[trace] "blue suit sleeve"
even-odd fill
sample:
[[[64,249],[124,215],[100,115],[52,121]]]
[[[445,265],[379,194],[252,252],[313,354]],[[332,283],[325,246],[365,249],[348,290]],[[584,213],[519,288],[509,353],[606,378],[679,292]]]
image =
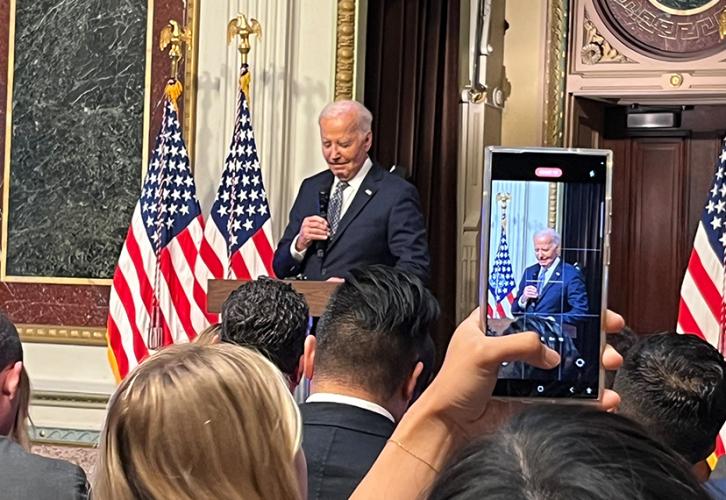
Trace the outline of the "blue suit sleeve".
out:
[[[273,264],[273,269],[277,278],[285,278],[295,276],[301,272],[303,262],[297,262],[292,256],[290,250],[291,243],[300,230],[301,224],[305,217],[303,206],[305,202],[305,191],[306,183],[303,182],[297,196],[289,215],[289,221],[285,230],[282,238],[278,244],[274,255]]]
[[[395,268],[410,272],[418,276],[425,284],[429,284],[430,272],[430,261],[425,224],[420,205],[418,194],[413,185],[405,181],[404,188],[400,197],[393,206],[389,214],[387,237],[389,250],[396,260]]]
[[[525,269],[520,281],[517,293],[514,301],[511,306],[511,311],[516,314],[520,314],[524,312],[519,303],[519,299],[522,294],[527,281],[527,277],[526,279],[528,269]]]
[[[567,285],[566,297],[569,308],[563,315],[561,320],[565,323],[569,323],[574,324],[585,319],[589,309],[587,293],[584,278],[581,272],[573,266],[571,275]]]

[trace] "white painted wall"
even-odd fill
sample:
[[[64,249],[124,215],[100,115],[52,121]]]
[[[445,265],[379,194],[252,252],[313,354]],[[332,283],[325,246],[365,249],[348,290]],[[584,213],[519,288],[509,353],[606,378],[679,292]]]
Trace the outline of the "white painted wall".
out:
[[[335,0],[225,0],[201,3],[196,135],[194,167],[198,193],[203,210],[209,210],[214,198],[232,132],[238,88],[239,55],[235,43],[226,46],[226,28],[228,21],[241,12],[258,20],[262,24],[263,35],[261,39],[253,39],[249,62],[252,74],[251,95],[253,123],[265,185],[271,208],[274,238],[278,239],[285,227],[288,213],[302,179],[325,168],[320,153],[317,125],[317,115],[324,105],[334,98],[336,4]]]

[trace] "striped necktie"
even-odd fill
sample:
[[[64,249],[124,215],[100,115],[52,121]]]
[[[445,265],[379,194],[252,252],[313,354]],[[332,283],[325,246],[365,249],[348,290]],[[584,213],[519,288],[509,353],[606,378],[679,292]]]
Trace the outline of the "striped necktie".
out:
[[[335,234],[337,230],[340,221],[343,201],[343,191],[349,187],[349,183],[345,181],[340,181],[337,186],[330,201],[328,216],[328,220],[330,228],[331,236]]]

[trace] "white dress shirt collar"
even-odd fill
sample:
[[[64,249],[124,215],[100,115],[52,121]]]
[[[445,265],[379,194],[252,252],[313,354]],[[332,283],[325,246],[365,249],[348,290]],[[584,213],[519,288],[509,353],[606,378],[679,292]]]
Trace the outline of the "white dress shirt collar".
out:
[[[543,286],[547,284],[551,278],[555,270],[559,265],[561,260],[559,256],[553,261],[553,262],[545,271],[543,279]]]
[[[345,192],[355,193],[358,189],[362,183],[364,179],[372,167],[372,161],[368,156],[360,169],[354,177],[348,181],[349,187]],[[335,175],[331,189],[331,196],[334,192],[336,187],[341,181]]]
[[[381,406],[375,403],[355,397],[344,395],[329,393],[316,393],[311,395],[307,398],[306,403],[317,403],[324,402],[344,404],[346,405],[353,406],[373,412],[385,417],[395,424],[395,420],[391,413]]]

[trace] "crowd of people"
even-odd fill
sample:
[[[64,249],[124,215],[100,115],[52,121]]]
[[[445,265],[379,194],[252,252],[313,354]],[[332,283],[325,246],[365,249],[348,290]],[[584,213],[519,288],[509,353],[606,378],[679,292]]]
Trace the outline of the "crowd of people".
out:
[[[724,498],[724,479],[709,478],[710,467],[706,462],[726,417],[726,361],[716,349],[695,336],[666,333],[639,338],[620,356],[612,347],[603,352],[603,367],[615,371],[613,390],[603,396],[600,408],[571,405],[548,405],[527,407],[490,398],[501,362],[520,360],[541,368],[556,367],[561,358],[530,332],[490,338],[483,334],[477,310],[457,327],[438,373],[433,376],[433,350],[428,331],[439,312],[437,301],[414,273],[379,265],[351,271],[334,293],[313,335],[306,300],[287,283],[264,278],[244,284],[226,300],[219,326],[199,336],[196,342],[166,347],[143,362],[121,383],[110,401],[90,487],[80,467],[29,453],[27,427],[29,382],[23,365],[22,344],[12,323],[2,317],[0,327],[0,498],[27,498],[173,499],[224,498],[281,499],[393,498],[472,499],[666,498],[691,499]],[[298,406],[292,392],[305,379],[310,380],[309,398]],[[610,312],[604,326],[614,332],[623,330],[623,319]]]
[[[30,453],[28,427],[30,384],[24,365],[22,346],[13,323],[0,315],[0,498],[132,500],[171,499],[474,499],[726,499],[726,458],[713,470],[708,461],[726,417],[726,361],[716,349],[695,336],[667,333],[640,338],[625,328],[623,318],[609,311],[602,321],[605,330],[614,334],[601,359],[608,385],[597,405],[526,405],[491,398],[502,363],[522,362],[545,371],[561,364],[560,354],[540,341],[540,332],[523,332],[500,336],[485,336],[478,309],[454,330],[441,366],[435,370],[436,351],[429,332],[439,313],[438,303],[426,285],[431,272],[425,225],[416,190],[409,183],[369,160],[372,116],[360,103],[344,101],[328,105],[320,115],[322,151],[329,169],[304,181],[273,262],[277,276],[339,282],[314,330],[305,298],[284,282],[264,277],[241,285],[223,304],[220,323],[198,334],[194,342],[162,348],[129,373],[110,400],[96,464],[89,481],[79,466]],[[545,268],[556,261],[556,232],[541,233]],[[293,394],[306,396],[298,405]]]

